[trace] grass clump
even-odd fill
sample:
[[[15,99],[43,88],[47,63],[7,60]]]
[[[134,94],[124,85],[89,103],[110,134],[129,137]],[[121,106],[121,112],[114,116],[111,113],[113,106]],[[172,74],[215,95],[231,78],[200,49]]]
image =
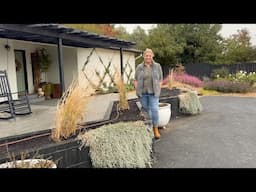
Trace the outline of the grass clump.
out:
[[[85,88],[77,81],[73,81],[72,83],[66,91],[58,102],[57,105],[56,118],[55,123],[55,127],[52,132],[51,138],[55,141],[59,141],[63,138],[66,139],[70,136],[75,134],[77,129],[79,125],[82,121],[86,110],[86,106],[88,102],[90,94],[89,95],[90,90],[89,87]]]
[[[178,96],[179,98],[179,109],[181,113],[185,114],[194,115],[200,113],[202,110],[202,106],[197,95],[197,94],[194,93],[189,91],[189,92],[182,94]]]
[[[116,73],[117,75],[115,77],[115,84],[116,84],[119,96],[119,105],[118,107],[120,111],[127,110],[129,109],[129,106],[127,98],[127,92],[125,84],[124,84],[122,79],[120,73]]]
[[[105,125],[97,129],[91,130],[83,134],[78,137],[82,142],[82,146],[89,146],[89,153],[92,163],[93,167],[98,168],[144,168],[152,166],[152,144],[153,134],[151,130],[147,129],[146,125],[141,121],[134,122],[121,122],[113,124]]]
[[[171,89],[172,89],[174,82],[173,73],[173,69],[171,69],[170,71],[169,69],[168,82],[168,88]]]

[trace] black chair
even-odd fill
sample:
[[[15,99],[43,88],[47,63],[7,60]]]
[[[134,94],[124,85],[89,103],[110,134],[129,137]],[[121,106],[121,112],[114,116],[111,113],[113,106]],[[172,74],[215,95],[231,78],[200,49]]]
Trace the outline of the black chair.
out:
[[[0,71],[0,119],[9,119],[14,118],[15,120],[16,115],[24,115],[32,113],[29,101],[27,94],[27,91],[15,92],[11,92],[11,91],[8,78],[7,73],[6,71]],[[15,100],[13,99],[12,94],[18,94],[19,98],[20,99]]]

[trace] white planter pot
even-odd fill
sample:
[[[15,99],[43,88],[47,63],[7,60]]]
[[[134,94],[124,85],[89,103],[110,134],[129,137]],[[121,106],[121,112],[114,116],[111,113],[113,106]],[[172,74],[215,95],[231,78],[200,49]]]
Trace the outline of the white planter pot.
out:
[[[14,162],[9,162],[1,164],[0,163],[0,168],[57,168],[56,164],[53,161],[44,159],[27,159],[25,160],[17,160],[16,162],[16,166]],[[52,166],[50,167],[43,167],[44,164],[45,165],[49,165],[51,162]],[[42,167],[38,166],[34,166],[37,164],[38,164],[42,166]],[[19,164],[24,164],[24,166],[19,166]],[[17,165],[19,167],[16,167]]]
[[[169,103],[159,103],[159,122],[158,126],[160,127],[164,127],[169,123],[171,115],[171,104]]]

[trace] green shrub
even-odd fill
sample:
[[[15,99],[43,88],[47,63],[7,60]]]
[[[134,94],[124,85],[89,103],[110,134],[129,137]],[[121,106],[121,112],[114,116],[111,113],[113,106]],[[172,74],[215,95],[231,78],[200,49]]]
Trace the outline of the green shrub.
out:
[[[134,85],[132,84],[125,84],[125,89],[126,87],[127,92],[135,90]]]
[[[148,130],[146,126],[141,120],[136,122],[122,122],[113,124],[105,125],[96,129],[91,130],[77,137],[82,141],[81,147],[85,145],[85,146],[89,146],[89,154],[92,161],[93,167],[98,168],[144,168],[152,166],[152,143],[153,135],[152,130]]]
[[[211,76],[213,79],[224,78],[228,77],[229,76],[229,72],[228,68],[224,67],[222,67],[220,68],[214,69],[211,74]]]
[[[240,82],[232,81],[224,79],[220,79],[218,80],[210,81],[205,83],[204,85],[204,89],[209,90],[214,90],[225,93],[245,93],[251,91],[252,89],[249,83],[245,82]]]
[[[188,92],[184,94],[178,96],[179,98],[179,109],[181,113],[186,114],[194,115],[200,113],[202,110],[202,106],[197,95],[198,94],[196,94],[192,92]]]
[[[239,71],[234,74],[229,74],[228,78],[227,79],[234,82],[245,82],[250,84],[250,86],[253,86],[256,82],[256,73],[254,72],[246,73],[248,72],[244,71],[241,70]]]
[[[46,99],[50,99],[51,97],[52,92],[53,94],[53,84],[49,83],[46,83],[44,86],[44,90]]]

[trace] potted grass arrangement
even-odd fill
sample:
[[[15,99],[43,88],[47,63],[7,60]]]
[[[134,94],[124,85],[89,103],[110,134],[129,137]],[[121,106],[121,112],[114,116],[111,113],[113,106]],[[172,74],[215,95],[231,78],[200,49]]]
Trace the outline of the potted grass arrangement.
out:
[[[10,161],[5,163],[0,164],[0,168],[57,168],[57,162],[54,162],[54,161],[47,158],[48,159],[43,158],[37,154],[32,157],[33,158],[28,158],[29,155],[26,153],[21,153],[20,158],[20,160],[16,160],[16,158],[14,154],[13,153],[10,157]]]

